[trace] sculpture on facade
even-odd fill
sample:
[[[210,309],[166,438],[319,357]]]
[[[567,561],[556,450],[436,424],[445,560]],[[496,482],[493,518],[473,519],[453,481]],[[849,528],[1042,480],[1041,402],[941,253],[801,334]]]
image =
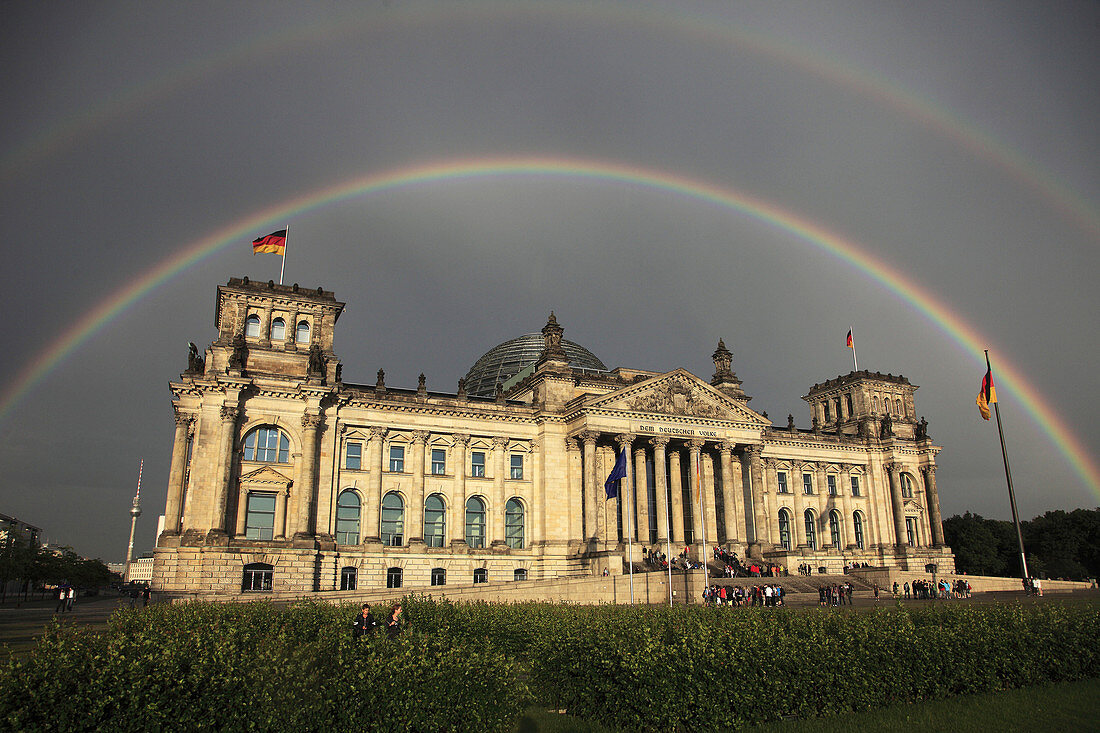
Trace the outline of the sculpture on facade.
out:
[[[187,373],[203,373],[205,364],[204,358],[199,355],[198,348],[194,342],[188,342],[189,349],[188,354],[188,362]]]

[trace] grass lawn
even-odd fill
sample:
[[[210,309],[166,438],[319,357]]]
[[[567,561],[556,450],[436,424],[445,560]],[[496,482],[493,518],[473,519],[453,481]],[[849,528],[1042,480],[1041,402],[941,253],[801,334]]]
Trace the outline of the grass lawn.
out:
[[[911,730],[926,733],[930,731],[986,731],[1011,732],[1061,731],[1065,733],[1100,731],[1100,678],[1054,685],[959,697],[913,705],[896,706],[838,717],[787,721],[759,726],[750,730],[760,733],[851,733],[873,731]],[[615,729],[588,723],[573,717],[532,708],[517,722],[516,733],[567,733],[614,733]],[[632,730],[628,724],[621,730]]]

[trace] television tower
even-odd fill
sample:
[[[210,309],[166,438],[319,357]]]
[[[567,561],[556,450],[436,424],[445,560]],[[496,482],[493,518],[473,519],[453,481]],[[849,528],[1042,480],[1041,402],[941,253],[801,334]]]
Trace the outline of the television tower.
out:
[[[143,457],[139,464],[139,473],[137,485],[137,490],[130,509],[131,523],[129,541],[124,571],[123,582],[129,583],[130,579],[130,568],[133,550],[134,537],[137,519],[141,515],[140,500],[140,494],[141,478],[143,466]]]

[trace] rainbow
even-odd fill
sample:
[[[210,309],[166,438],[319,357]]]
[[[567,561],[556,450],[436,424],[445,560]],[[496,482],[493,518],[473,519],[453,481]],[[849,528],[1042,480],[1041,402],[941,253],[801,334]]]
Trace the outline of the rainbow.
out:
[[[564,2],[517,3],[513,0],[483,0],[464,4],[408,3],[378,11],[365,9],[340,18],[299,25],[249,37],[226,51],[192,59],[146,82],[122,90],[72,116],[40,127],[39,132],[8,150],[0,160],[0,182],[10,181],[27,165],[66,148],[120,118],[222,72],[286,55],[300,48],[332,43],[339,38],[391,34],[400,27],[419,28],[433,23],[444,28],[456,21],[480,18],[487,22],[508,18],[602,23],[616,27],[644,28],[655,33],[677,32],[693,43],[736,48],[818,78],[869,99],[944,138],[996,168],[1100,242],[1100,211],[1092,201],[1064,184],[1023,153],[949,109],[881,75],[861,69],[760,31],[748,32],[720,17],[669,5],[646,6],[638,2]]]
[[[844,262],[883,285],[922,314],[973,358],[978,375],[988,340],[920,286],[859,246],[804,218],[750,194],[666,171],[595,159],[514,157],[506,158],[452,159],[396,168],[349,179],[278,203],[249,215],[190,244],[106,298],[27,364],[4,390],[0,399],[0,422],[6,419],[24,397],[80,346],[145,295],[198,262],[235,243],[243,247],[260,231],[286,222],[295,215],[359,197],[430,183],[455,182],[504,177],[586,180],[627,185],[704,202],[726,210],[732,210],[769,227],[794,235],[797,239]],[[1019,370],[1002,357],[997,359],[997,378],[1003,394],[1009,389],[1091,489],[1100,497],[1100,469],[1079,440]]]

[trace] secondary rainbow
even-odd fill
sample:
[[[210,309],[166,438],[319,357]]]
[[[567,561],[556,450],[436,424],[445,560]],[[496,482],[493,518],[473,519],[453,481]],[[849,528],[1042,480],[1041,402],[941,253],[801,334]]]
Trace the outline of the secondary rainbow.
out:
[[[105,299],[26,365],[4,390],[0,402],[0,422],[4,422],[16,405],[66,358],[113,319],[169,279],[231,244],[245,245],[260,229],[289,220],[292,216],[367,195],[430,183],[509,177],[583,179],[620,184],[677,195],[732,210],[768,226],[794,235],[798,240],[842,260],[892,291],[898,298],[914,307],[972,357],[976,366],[983,364],[983,349],[990,342],[945,305],[936,301],[927,291],[856,244],[766,200],[730,188],[666,171],[606,160],[538,157],[516,157],[443,160],[366,174],[280,202],[241,219],[190,244]],[[1010,390],[1095,494],[1100,497],[1100,469],[1083,445],[1041,395],[1009,360],[1002,355],[997,358],[997,380],[1003,394]]]
[[[336,20],[324,19],[247,37],[225,51],[193,58],[143,83],[123,89],[80,112],[50,124],[41,125],[38,132],[0,156],[0,182],[8,182],[26,166],[79,141],[83,137],[153,103],[224,72],[288,55],[298,48],[312,48],[357,35],[390,34],[403,27],[418,28],[434,24],[444,28],[464,19],[481,18],[487,22],[513,17],[539,23],[549,20],[607,24],[615,28],[629,26],[679,33],[693,42],[747,51],[864,96],[947,139],[995,167],[1069,219],[1096,240],[1100,242],[1100,214],[1094,202],[1062,182],[1033,159],[930,98],[914,93],[895,81],[873,71],[859,68],[765,32],[732,25],[723,18],[670,4],[646,5],[636,1],[611,3],[548,1],[537,3],[518,3],[513,0],[484,0],[456,5],[433,2],[412,2],[379,11],[365,8]]]

